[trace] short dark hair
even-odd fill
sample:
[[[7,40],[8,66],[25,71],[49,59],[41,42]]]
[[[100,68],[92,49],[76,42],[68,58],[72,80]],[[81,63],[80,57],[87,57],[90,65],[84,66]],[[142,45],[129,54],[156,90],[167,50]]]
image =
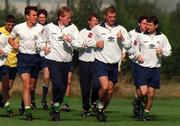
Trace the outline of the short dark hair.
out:
[[[107,15],[107,13],[116,13],[116,10],[114,6],[109,6],[111,7],[106,8],[104,12],[105,15]]]
[[[42,9],[38,10],[38,12],[37,16],[39,16],[41,14],[45,15],[47,18],[48,14],[47,11],[45,9]]]
[[[159,24],[158,23],[158,20],[156,16],[151,16],[147,18],[147,22],[152,23],[155,25]]]
[[[15,16],[14,16],[10,14],[6,16],[5,22],[10,22],[14,23],[15,21]]]
[[[91,13],[88,18],[88,22],[89,21],[94,17],[98,19],[99,19],[99,16],[95,13]]]
[[[38,8],[35,6],[29,6],[25,7],[24,15],[25,13],[25,15],[29,15],[30,14],[30,10],[31,12],[32,10],[36,12],[38,12]]]
[[[143,16],[145,15],[141,16],[138,18],[138,23],[141,23],[145,18],[147,21],[147,16]]]

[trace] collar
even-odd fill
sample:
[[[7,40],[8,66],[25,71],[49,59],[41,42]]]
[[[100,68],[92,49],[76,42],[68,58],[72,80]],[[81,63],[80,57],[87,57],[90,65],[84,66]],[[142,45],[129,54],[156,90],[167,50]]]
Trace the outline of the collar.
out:
[[[158,35],[162,34],[159,29],[158,27],[156,30],[156,34],[154,35]],[[142,34],[146,34],[149,35],[150,33],[146,31]]]
[[[138,25],[135,29],[136,32],[141,33],[143,31],[141,31],[139,26]]]
[[[52,23],[55,25],[59,26],[58,21],[59,20],[56,20]],[[71,22],[66,26],[64,27],[66,27],[71,25],[72,23]]]
[[[91,30],[90,26],[87,26],[86,28],[87,30]]]
[[[104,27],[105,29],[106,27],[106,22],[105,21],[101,23],[100,26]],[[116,21],[113,26],[114,27],[119,25],[119,23],[118,25]]]

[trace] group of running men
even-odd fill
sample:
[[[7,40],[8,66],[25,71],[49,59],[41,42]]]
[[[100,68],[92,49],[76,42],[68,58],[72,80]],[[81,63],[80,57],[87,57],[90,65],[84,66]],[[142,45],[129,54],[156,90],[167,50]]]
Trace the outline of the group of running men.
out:
[[[82,99],[82,107],[83,111],[82,116],[87,117],[91,115],[89,111],[92,106],[93,111],[96,112],[96,117],[98,121],[106,121],[106,116],[104,112],[111,100],[113,89],[118,80],[118,63],[122,60],[123,52],[128,54],[132,62],[132,70],[136,92],[135,99],[133,103],[134,108],[133,112],[136,118],[143,120],[149,120],[149,115],[156,89],[160,89],[160,70],[162,57],[166,57],[171,55],[171,47],[167,38],[164,34],[159,31],[158,24],[158,20],[156,16],[152,16],[148,17],[144,16],[140,16],[138,20],[138,25],[136,29],[132,30],[128,33],[127,30],[116,22],[117,12],[113,6],[106,8],[104,12],[104,21],[100,24],[98,15],[92,12],[88,18],[87,27],[79,32],[77,27],[71,21],[72,12],[70,8],[65,6],[59,8],[57,12],[57,18],[54,22],[46,23],[47,11],[43,9],[39,10],[34,6],[27,6],[24,12],[26,21],[22,23],[15,25],[15,19],[13,15],[8,15],[5,22],[5,26],[0,29],[1,35],[0,40],[1,44],[0,53],[0,59],[6,57],[6,62],[1,66],[2,94],[0,97],[0,106],[6,108],[9,117],[13,116],[14,112],[10,105],[9,98],[9,91],[11,88],[17,72],[20,76],[23,85],[22,102],[19,110],[22,115],[25,111],[26,120],[33,121],[32,108],[36,107],[34,94],[39,71],[42,70],[44,80],[43,87],[42,104],[44,109],[48,108],[46,97],[48,92],[49,82],[50,80],[52,84],[52,95],[50,116],[53,121],[60,121],[60,105],[64,102],[63,110],[69,111],[68,98],[70,90],[70,85],[72,78],[72,67],[73,49],[77,50],[79,53],[80,83]]]

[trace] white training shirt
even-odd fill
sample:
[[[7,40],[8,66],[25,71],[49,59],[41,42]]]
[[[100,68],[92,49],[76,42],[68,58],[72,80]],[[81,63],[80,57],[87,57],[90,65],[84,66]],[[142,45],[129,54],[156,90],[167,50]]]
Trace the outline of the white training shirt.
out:
[[[121,57],[122,48],[128,49],[131,48],[131,44],[129,36],[126,29],[123,26],[119,25],[116,24],[112,27],[107,26],[106,23],[102,23],[102,24],[96,26],[92,29],[93,37],[93,38],[95,41],[102,40],[104,41],[104,45],[103,49],[96,48],[95,51],[95,58],[100,61],[106,63],[112,64],[117,63],[120,61]],[[121,32],[124,39],[125,40],[121,41],[117,40],[117,33],[118,33]]]
[[[10,53],[12,50],[12,48],[8,42],[8,36],[1,33],[0,34],[0,50],[3,51],[4,54],[0,56],[0,66],[4,65],[7,59],[8,53]]]
[[[171,55],[171,46],[166,36],[162,33],[154,34],[150,34],[142,33],[138,35],[136,39],[136,43],[133,44],[137,47],[133,48],[136,50],[136,57],[140,55],[142,55],[144,59],[144,61],[143,63],[135,62],[144,67],[154,68],[158,68],[161,67],[161,57],[157,55],[156,51],[156,48],[161,48],[163,50],[162,55],[162,56],[166,57]]]
[[[43,26],[39,24],[37,24],[30,28],[28,27],[26,22],[22,23],[21,23],[15,26],[12,31],[10,35],[10,38],[16,39],[15,38],[19,37],[19,45],[20,45],[19,49],[18,49],[20,53],[29,54],[36,54],[38,53],[37,48],[37,39],[38,37],[41,33],[43,29]]]
[[[94,47],[96,47],[96,42],[92,41],[90,41],[92,38],[92,33],[90,29],[86,28],[85,28],[81,30],[80,33],[80,38],[81,38],[83,42],[84,48],[83,47],[80,51],[79,49],[79,59],[80,61],[91,62],[95,61],[94,51]]]
[[[43,41],[48,43],[50,46],[50,54],[49,52],[46,56],[45,54],[45,58],[59,62],[70,62],[72,61],[72,57],[73,53],[72,43],[76,43],[77,40],[78,42],[79,36],[79,32],[77,28],[74,24],[72,24],[68,26],[61,27],[56,23],[50,23],[45,26],[44,25],[43,36],[42,38],[44,39]],[[70,35],[72,39],[72,42],[70,43],[63,40],[63,35]]]
[[[139,27],[137,27],[137,28],[130,31],[129,30],[129,34],[131,42],[132,46],[131,44],[132,48],[128,51],[129,58],[130,58],[132,62],[136,62],[135,59],[136,58],[135,55],[136,57],[135,51],[134,47],[135,48],[138,46],[134,46],[134,42],[136,45],[136,39],[137,37],[141,32]]]
[[[12,51],[12,47],[11,46],[8,42],[8,36],[3,34],[4,33],[0,33],[0,49],[5,53],[3,54],[7,56],[9,52],[10,53]]]
[[[41,57],[44,57],[45,55],[45,53],[43,49],[45,47],[49,47],[50,49],[50,47],[49,43],[44,41],[43,36],[44,27],[41,33],[40,33],[36,41],[37,41],[37,49]]]

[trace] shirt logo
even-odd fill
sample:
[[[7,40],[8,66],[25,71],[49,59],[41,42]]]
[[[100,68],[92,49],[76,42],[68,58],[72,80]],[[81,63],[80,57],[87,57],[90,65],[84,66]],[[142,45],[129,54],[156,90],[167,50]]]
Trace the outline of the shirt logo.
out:
[[[154,44],[150,44],[149,47],[151,49],[155,49],[155,45]]]
[[[115,38],[110,36],[111,37],[106,38],[110,41],[114,41],[115,39]]]

